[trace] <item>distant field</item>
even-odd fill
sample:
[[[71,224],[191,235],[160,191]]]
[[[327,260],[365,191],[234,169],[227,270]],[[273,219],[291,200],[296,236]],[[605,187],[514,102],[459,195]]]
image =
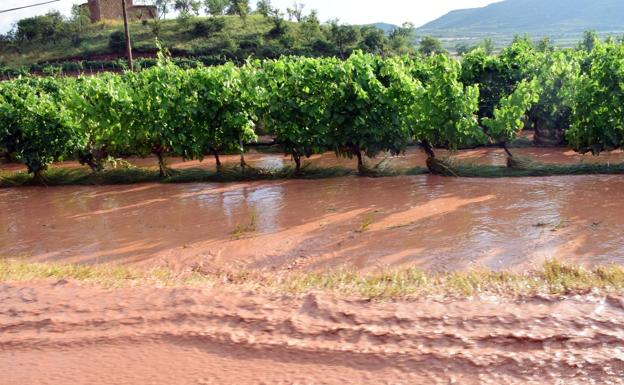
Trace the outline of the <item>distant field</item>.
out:
[[[498,50],[508,46],[514,39],[515,35],[511,34],[503,34],[499,35],[493,34],[479,34],[464,36],[466,35],[453,35],[450,31],[447,35],[431,33],[432,36],[441,40],[444,48],[452,52],[456,50],[458,45],[474,46],[480,44],[486,38],[492,39],[495,47]],[[546,35],[539,33],[526,33],[533,40],[538,41],[546,37],[550,38],[552,44],[561,48],[571,48],[576,47],[583,37],[583,32],[576,33],[556,34]],[[605,39],[611,36],[616,37],[624,35],[624,30],[607,33],[599,33],[600,39]],[[519,36],[524,36],[525,33],[518,33]]]

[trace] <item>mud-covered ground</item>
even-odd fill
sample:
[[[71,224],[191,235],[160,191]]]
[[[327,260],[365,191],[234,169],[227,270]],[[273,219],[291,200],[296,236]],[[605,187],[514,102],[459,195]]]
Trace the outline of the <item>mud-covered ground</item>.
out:
[[[514,156],[528,158],[539,163],[556,164],[575,164],[580,163],[603,164],[616,164],[624,161],[624,151],[605,152],[596,157],[590,154],[579,154],[569,149],[561,147],[548,148],[534,147],[512,149]],[[501,148],[480,148],[451,152],[444,150],[437,150],[436,155],[441,158],[449,157],[454,160],[472,164],[502,166],[506,165],[506,154]],[[411,147],[401,156],[387,156],[381,155],[373,159],[365,158],[366,164],[373,167],[380,164],[388,168],[401,169],[417,167],[426,168],[426,156],[423,151],[416,147]],[[247,164],[253,167],[268,169],[278,169],[288,165],[294,166],[292,158],[278,153],[264,153],[252,150],[244,156]],[[328,152],[303,159],[302,164],[322,168],[339,167],[357,170],[357,163],[355,159],[342,158],[336,157],[334,153]],[[170,157],[166,159],[168,167],[175,169],[201,168],[216,171],[215,161],[210,155],[201,161],[185,161],[180,158]],[[145,158],[129,158],[124,160],[137,167],[158,168],[158,160],[152,156]],[[3,163],[0,158],[0,171],[11,172],[26,171],[25,165],[17,163]],[[220,157],[225,166],[237,165],[241,158],[237,155],[225,155]],[[85,167],[74,161],[54,163],[51,168],[74,168]]]
[[[537,298],[518,300],[490,298],[439,301],[427,300],[382,303],[312,294],[298,298],[234,292],[223,289],[173,288],[133,288],[109,290],[63,281],[48,281],[35,283],[0,283],[0,371],[3,385],[71,384],[164,384],[577,384],[624,384],[624,299],[617,297],[586,296],[561,299]]]
[[[319,294],[296,297],[241,292],[230,288],[156,288],[152,286],[110,289],[64,281],[0,282],[0,385],[201,384],[624,384],[624,297],[598,295],[558,298],[503,299],[495,297],[447,300],[420,299],[378,302]],[[363,271],[410,267],[443,272],[478,268],[523,271],[550,258],[587,265],[624,264],[624,176],[576,176],[510,179],[454,179],[427,175],[372,179],[351,177],[312,181],[292,180],[251,183],[33,188],[0,189],[0,256],[31,262],[130,265],[137,268],[163,267],[204,272],[260,270],[269,272],[347,269]],[[543,163],[622,162],[622,152],[593,158],[558,149],[514,149]],[[455,157],[483,164],[505,164],[504,152],[494,149],[464,151]],[[249,154],[248,161],[256,167],[279,168],[291,159],[277,155]],[[407,156],[387,160],[391,167],[409,167],[425,165],[420,152],[408,152]],[[311,164],[322,167],[354,167],[354,162],[325,155],[313,157]],[[209,159],[202,163],[171,160],[171,167],[213,167]],[[133,160],[137,165],[155,167],[154,159]],[[237,157],[224,157],[227,164],[237,162]],[[14,165],[1,165],[2,170],[21,168]],[[77,167],[72,162],[54,167]]]

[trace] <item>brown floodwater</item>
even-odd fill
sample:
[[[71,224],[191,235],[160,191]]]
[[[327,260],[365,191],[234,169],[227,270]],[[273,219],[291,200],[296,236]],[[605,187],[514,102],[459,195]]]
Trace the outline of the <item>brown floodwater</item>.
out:
[[[571,298],[548,299],[543,297],[518,300],[491,297],[440,301],[426,299],[385,302],[341,298],[319,294],[294,297],[252,293],[235,288],[157,288],[146,286],[117,289],[105,289],[63,280],[41,282],[1,283],[0,288],[0,370],[3,385],[51,384],[76,385],[130,384],[135,385],[213,385],[307,384],[340,385],[457,384],[556,385],[621,384],[624,377],[624,323],[624,299],[620,296],[575,296]]]
[[[365,270],[411,266],[437,271],[481,267],[518,270],[541,264],[546,258],[557,258],[570,263],[595,264],[624,263],[624,176],[577,176],[509,179],[456,179],[424,175],[373,179],[354,177],[310,181],[302,180],[224,184],[143,185],[123,186],[0,189],[0,256],[35,261],[94,264],[113,263],[180,268],[199,265],[205,269],[297,269],[314,270],[343,267]]]

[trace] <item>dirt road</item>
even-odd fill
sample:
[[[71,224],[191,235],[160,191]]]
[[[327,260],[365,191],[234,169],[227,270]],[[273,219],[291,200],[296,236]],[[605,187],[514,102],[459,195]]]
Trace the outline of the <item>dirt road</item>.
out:
[[[624,384],[624,298],[584,297],[561,299],[538,298],[522,301],[489,298],[446,301],[423,300],[386,303],[341,299],[319,294],[296,298],[232,292],[221,289],[180,288],[133,288],[109,290],[62,281],[56,282],[0,284],[0,381],[3,385],[72,384],[167,384],[565,384]]]

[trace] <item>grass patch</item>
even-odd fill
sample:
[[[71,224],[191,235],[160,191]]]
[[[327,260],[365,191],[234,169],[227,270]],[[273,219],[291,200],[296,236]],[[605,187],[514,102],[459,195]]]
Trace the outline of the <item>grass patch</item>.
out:
[[[244,226],[242,225],[237,225],[233,232],[232,233],[232,238],[237,240],[241,238],[246,234],[252,233],[256,231],[257,225],[257,216],[255,212],[250,215],[250,219],[248,224]]]
[[[45,181],[45,185],[50,186],[77,185],[113,185],[157,182],[161,180],[158,171],[131,167],[129,168],[112,169],[100,172],[92,172],[85,168],[70,169],[54,168],[46,171],[43,175]],[[42,183],[26,172],[16,172],[14,173],[6,173],[0,174],[0,187],[41,186]]]
[[[230,166],[224,167],[218,172],[200,168],[179,169],[171,170],[168,176],[162,178],[157,170],[149,168],[128,167],[109,169],[99,172],[93,172],[87,168],[68,169],[64,168],[53,168],[43,173],[46,186],[97,185],[117,185],[143,183],[193,183],[202,182],[223,183],[232,182],[295,179],[320,179],[359,175],[363,177],[386,177],[423,175],[430,173],[426,168],[418,167],[399,169],[383,166],[365,167],[358,171],[341,167],[331,167],[323,168],[306,165],[298,173],[293,166],[287,166],[277,169],[267,169],[250,167]],[[564,165],[538,163],[530,160],[518,157],[523,167],[515,168],[478,164],[448,158],[439,163],[444,165],[443,175],[460,177],[479,178],[527,177],[535,177],[565,175],[607,175],[624,174],[624,163],[612,164],[589,164],[585,163]],[[26,172],[0,172],[0,187],[41,186],[42,183]]]
[[[624,174],[624,163],[614,164],[570,164],[566,165],[554,164],[544,164],[536,162],[526,162],[522,168],[511,168],[503,166],[484,165],[465,162],[455,161],[451,159],[447,161],[450,167],[458,177],[500,178],[505,177],[532,177],[551,176],[574,175],[601,175]]]
[[[165,269],[157,269],[147,272],[143,272],[120,266],[92,266],[61,264],[27,264],[14,261],[4,260],[0,262],[0,281],[28,281],[46,279],[55,279],[72,280],[100,285],[106,287],[122,287],[136,285],[160,285],[164,286],[185,284],[186,279],[175,275],[170,271]]]
[[[98,172],[93,172],[86,168],[69,169],[59,168],[52,168],[43,173],[46,186],[99,185],[118,185],[144,183],[197,183],[201,182],[224,183],[232,182],[295,179],[314,180],[358,175],[368,177],[388,177],[402,175],[421,175],[427,173],[427,169],[418,167],[398,171],[389,169],[368,169],[364,172],[357,172],[350,169],[339,167],[328,167],[324,168],[309,166],[304,167],[297,173],[294,167],[288,166],[278,169],[266,169],[250,167],[230,166],[232,167],[224,167],[218,172],[200,168],[195,168],[170,170],[169,175],[161,178],[157,170],[153,169],[133,167],[110,169]],[[0,172],[0,187],[41,186],[42,183],[26,172]]]
[[[372,213],[368,213],[363,218],[359,228],[355,231],[358,233],[362,233],[366,232],[373,223],[374,221],[374,214]]]
[[[509,148],[523,148],[534,147],[535,145],[533,140],[529,138],[524,137],[520,137],[515,139],[510,143],[509,144]]]
[[[405,298],[446,297],[452,298],[482,295],[493,295],[507,297],[521,297],[539,295],[560,295],[583,294],[598,291],[605,294],[624,294],[624,270],[617,266],[610,266],[587,269],[553,260],[546,262],[542,268],[524,273],[496,272],[481,270],[433,274],[414,269],[380,272],[367,274],[343,270],[324,272],[288,272],[280,273],[224,272],[205,274],[196,268],[179,274],[167,269],[158,269],[142,271],[125,267],[107,266],[88,266],[45,264],[33,264],[0,259],[0,282],[15,281],[33,281],[45,279],[56,279],[71,280],[109,287],[156,286],[160,287],[195,286],[209,287],[226,286],[271,293],[299,295],[314,292],[325,292],[379,300]]]
[[[280,169],[272,170],[238,166],[234,167],[225,167],[219,172],[198,168],[175,170],[170,170],[170,175],[161,178],[157,170],[133,167],[106,170],[99,172],[93,172],[86,168],[72,169],[53,168],[43,173],[46,186],[96,185],[114,185],[144,183],[183,183],[212,182],[219,183],[245,181],[291,179],[317,179],[330,178],[354,175],[354,171],[338,167],[330,168],[319,168],[307,167],[296,173],[294,168],[288,166]],[[5,173],[0,173],[0,187],[41,186],[42,183],[26,172]]]

